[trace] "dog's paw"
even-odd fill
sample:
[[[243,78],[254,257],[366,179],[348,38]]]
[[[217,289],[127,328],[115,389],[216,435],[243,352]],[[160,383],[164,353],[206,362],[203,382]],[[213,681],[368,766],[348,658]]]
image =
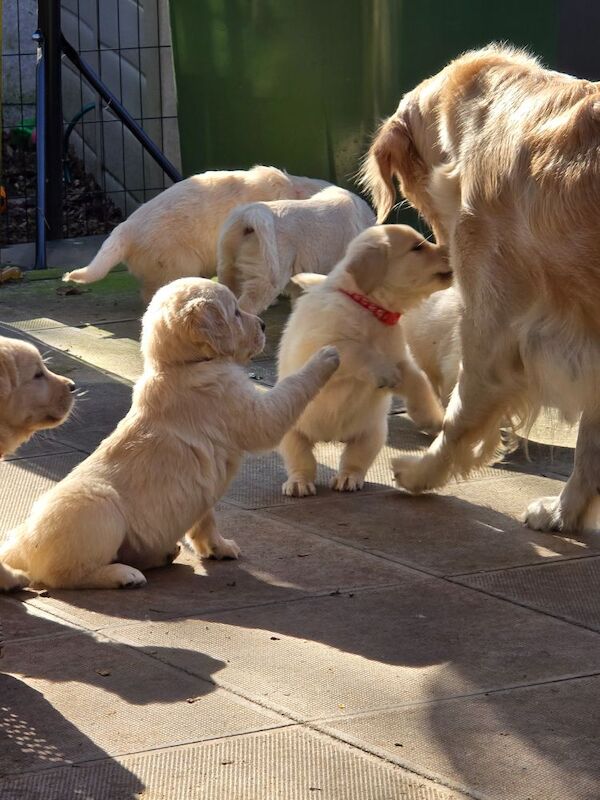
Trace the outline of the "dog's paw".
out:
[[[387,369],[380,369],[376,376],[377,387],[380,389],[399,390],[402,382],[402,370],[398,364],[390,364]]]
[[[316,353],[315,357],[323,367],[327,369],[328,373],[332,374],[340,365],[340,356],[338,350],[333,346],[325,346]]]
[[[360,491],[364,485],[364,477],[363,473],[347,472],[342,471],[332,478],[330,482],[330,487],[334,490],[341,492],[353,492]]]
[[[17,591],[26,587],[29,585],[29,579],[25,573],[0,564],[0,591],[6,592]]]
[[[434,487],[429,478],[428,472],[421,456],[407,455],[393,459],[391,464],[395,479],[398,487],[404,489],[412,494],[419,494]]]
[[[210,557],[217,560],[230,559],[238,559],[241,552],[240,548],[233,539],[226,539],[221,537],[218,542],[213,543]]]
[[[119,569],[114,571],[114,576],[116,584],[116,588],[129,589],[139,588],[146,585],[147,581],[143,573],[136,569],[136,568],[120,564],[116,564],[112,567],[118,567]]]
[[[312,495],[316,495],[316,488],[314,483],[300,478],[290,478],[282,484],[282,495],[290,497],[304,497]]]
[[[530,503],[525,514],[524,519],[525,524],[531,529],[541,531],[559,531],[563,529],[563,521],[561,516],[560,507],[559,496],[549,496],[536,499],[536,500]]]

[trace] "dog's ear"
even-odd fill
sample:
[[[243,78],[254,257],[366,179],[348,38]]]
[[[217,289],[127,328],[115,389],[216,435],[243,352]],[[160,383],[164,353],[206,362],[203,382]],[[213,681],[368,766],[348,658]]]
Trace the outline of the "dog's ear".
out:
[[[219,356],[234,355],[235,343],[231,322],[224,308],[217,302],[209,302],[202,298],[192,300],[185,306],[184,319],[191,340],[198,345],[206,345],[208,349]]]
[[[365,294],[370,293],[383,283],[387,269],[388,263],[389,245],[386,239],[382,237],[363,238],[359,237],[351,243],[346,254],[346,270],[353,278],[359,290]]]
[[[384,222],[394,206],[396,195],[395,176],[410,192],[410,186],[425,169],[424,165],[415,146],[408,120],[408,109],[403,112],[391,117],[380,126],[374,138],[360,171],[359,182],[369,192],[377,213],[377,222]]]
[[[8,398],[11,392],[16,385],[17,381],[17,370],[14,355],[4,350],[0,354],[0,401]]]

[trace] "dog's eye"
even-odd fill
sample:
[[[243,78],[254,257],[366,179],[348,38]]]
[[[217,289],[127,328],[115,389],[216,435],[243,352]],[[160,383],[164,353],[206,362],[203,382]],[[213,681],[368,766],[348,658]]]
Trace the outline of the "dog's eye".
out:
[[[235,312],[235,316],[239,318],[240,316],[241,318],[241,313],[239,309],[236,309]]]
[[[411,251],[416,252],[421,251],[423,242],[417,242],[411,249]]]
[[[45,377],[45,374],[43,370],[39,370],[35,373],[34,378],[35,379],[40,379]]]

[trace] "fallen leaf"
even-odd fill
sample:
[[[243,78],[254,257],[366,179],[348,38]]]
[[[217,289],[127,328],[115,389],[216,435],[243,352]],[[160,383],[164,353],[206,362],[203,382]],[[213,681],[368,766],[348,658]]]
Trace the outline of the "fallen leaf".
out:
[[[112,675],[110,670],[102,669],[97,669],[96,672],[99,675],[104,677]]]

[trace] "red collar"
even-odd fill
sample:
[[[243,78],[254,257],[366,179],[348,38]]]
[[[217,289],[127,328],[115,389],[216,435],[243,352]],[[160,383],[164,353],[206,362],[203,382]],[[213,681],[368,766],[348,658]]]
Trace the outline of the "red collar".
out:
[[[347,296],[367,310],[382,323],[389,326],[393,326],[397,324],[402,315],[401,313],[388,310],[376,304],[367,297],[358,293],[350,292],[340,288],[339,291]]]

